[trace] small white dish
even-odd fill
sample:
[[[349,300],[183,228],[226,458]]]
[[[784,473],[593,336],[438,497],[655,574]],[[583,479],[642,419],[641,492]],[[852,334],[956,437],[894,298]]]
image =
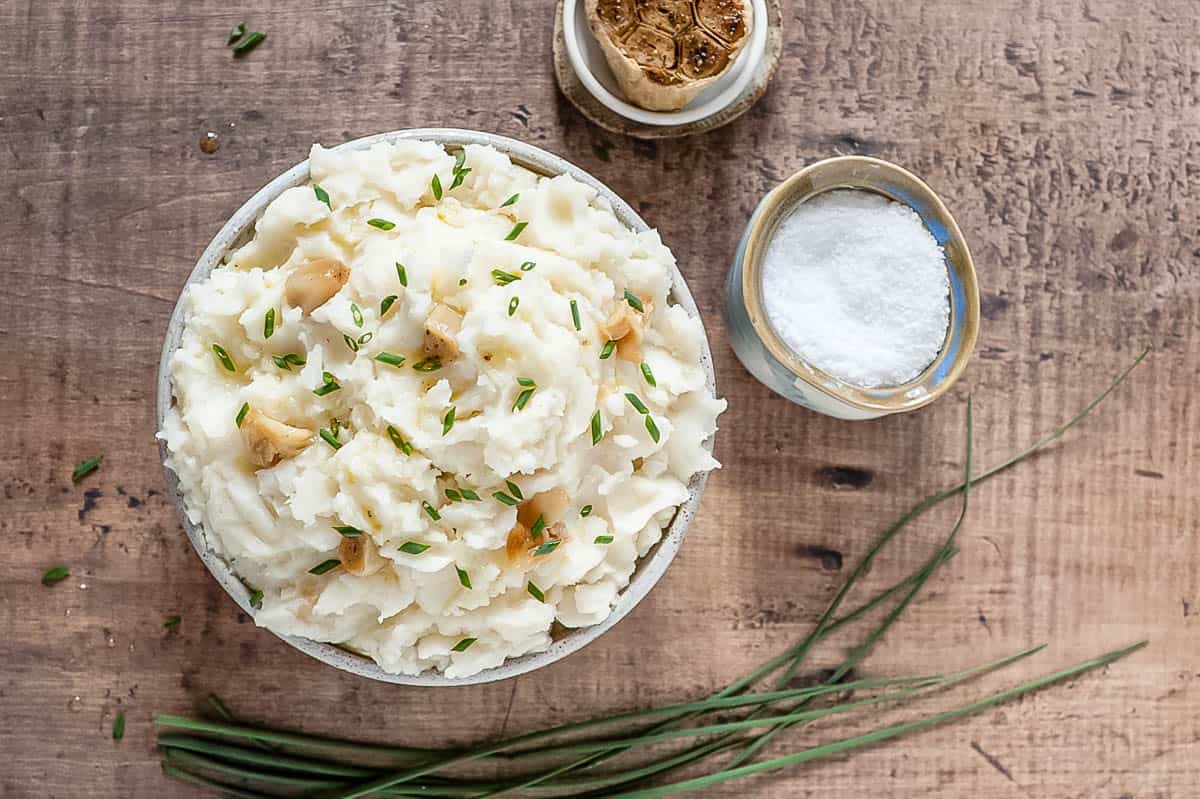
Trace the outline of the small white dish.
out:
[[[598,41],[590,29],[583,0],[563,0],[563,34],[567,55],[579,80],[598,101],[615,113],[641,124],[659,126],[685,125],[705,119],[721,111],[735,101],[748,87],[766,50],[768,23],[766,0],[750,0],[752,20],[751,38],[728,72],[697,95],[687,106],[677,111],[650,111],[631,104],[625,100]]]

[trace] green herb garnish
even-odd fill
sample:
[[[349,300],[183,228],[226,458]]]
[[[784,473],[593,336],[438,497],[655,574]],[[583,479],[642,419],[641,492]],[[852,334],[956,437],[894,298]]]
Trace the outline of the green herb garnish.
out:
[[[371,331],[369,331],[364,333],[357,339],[357,343],[360,347],[371,341],[373,338],[374,333]]]
[[[455,567],[458,578],[461,585],[468,590],[472,589],[472,585],[469,573],[464,569],[456,565]]]
[[[344,537],[351,538],[360,537],[364,535],[364,531],[356,527],[348,525],[336,525],[332,528]]]
[[[460,490],[447,488],[444,492],[447,499],[451,502],[458,502],[462,501],[462,496]]]
[[[642,362],[640,368],[645,381],[652,387],[656,387],[657,385],[655,378],[648,363],[646,362]]]
[[[524,498],[523,494],[519,486],[510,480],[506,480],[506,486],[512,496],[519,500],[523,500]]]
[[[633,407],[641,414],[647,414],[650,412],[635,393],[626,393],[625,396]]]
[[[442,366],[440,360],[436,358],[422,360],[413,365],[413,369],[418,372],[433,372],[439,370]]]
[[[382,300],[380,306],[380,317],[384,316],[398,298],[398,295],[389,295]]]
[[[469,637],[461,640],[453,647],[451,651],[456,652],[464,652],[473,644],[477,641],[477,638]]]
[[[522,231],[527,227],[528,223],[524,221],[516,223],[510,232],[505,238],[506,241],[512,241],[518,238]]]
[[[520,265],[519,269],[524,272],[528,272],[531,271],[536,267],[536,263],[532,261],[525,261]]]
[[[502,503],[509,506],[516,506],[520,504],[520,500],[501,491],[493,492],[493,497]]]
[[[513,316],[518,308],[520,302],[519,297],[513,297],[510,301],[508,307],[508,316]]]
[[[318,184],[313,184],[314,194],[319,201],[327,205],[330,211],[332,210],[330,198],[327,192]]]
[[[518,201],[519,197],[519,193],[515,193],[503,202],[499,207],[501,208],[509,206],[514,204]]]
[[[581,322],[579,309],[576,300],[572,299],[570,302],[570,307],[573,323],[576,331],[581,331]]]
[[[374,360],[396,367],[402,367],[406,360],[404,356],[398,355],[385,351],[377,354],[374,358]]]
[[[395,223],[381,218],[372,218],[367,221],[367,224],[383,231],[390,231],[395,227]]]
[[[261,590],[256,590],[250,594],[249,601],[250,606],[256,609],[261,609],[264,597],[264,592]]]
[[[454,427],[456,409],[453,405],[445,414],[442,421],[443,423],[443,433],[442,431],[443,438]]]
[[[523,390],[519,393],[513,405],[512,410],[515,411],[523,410],[526,405],[536,391],[536,388],[532,387]]]
[[[236,372],[237,368],[234,362],[226,350],[218,344],[213,344],[212,349],[220,365],[228,371],[232,372]]]
[[[539,545],[534,551],[534,556],[543,556],[551,553],[560,546],[561,541],[557,540],[551,540]]]
[[[424,552],[430,548],[430,545],[418,542],[408,541],[403,544],[399,547],[399,551],[403,552],[410,555],[418,555]]]
[[[628,304],[636,310],[644,313],[644,306],[641,299],[637,295],[626,289],[624,292],[624,297]]]
[[[341,388],[332,374],[326,370],[323,374],[323,385],[312,391],[316,396],[323,397]]]
[[[59,565],[46,570],[41,577],[41,581],[43,585],[48,587],[70,577],[68,567]]]
[[[436,174],[432,177],[431,186],[433,195],[436,201],[440,201],[443,196],[443,190],[439,176]]]
[[[399,262],[396,262],[395,265],[399,281],[403,287],[407,287],[408,285],[407,275],[405,266]]]
[[[473,490],[469,489],[461,489],[460,492],[464,500],[475,501],[481,501],[481,498],[479,494]]]
[[[427,501],[422,501],[422,507],[432,520],[439,521],[441,517],[437,510]]]
[[[396,447],[402,451],[406,455],[411,456],[413,452],[411,444],[403,438],[397,429],[393,425],[388,425],[387,429],[387,433]]]
[[[543,532],[546,526],[546,522],[543,515],[539,515],[533,524],[530,529],[530,535],[535,541],[541,538]]]
[[[497,285],[506,285],[514,281],[521,279],[521,276],[516,274],[497,269],[493,269],[491,273]]]
[[[531,580],[527,584],[527,592],[540,602],[545,602],[545,596],[542,590],[535,584]]]
[[[125,710],[120,710],[113,721],[111,733],[113,741],[120,741],[124,737],[126,722]]]
[[[344,334],[343,338],[346,345],[351,351],[357,353],[359,350],[359,345],[356,340],[348,335]]]
[[[164,618],[162,626],[166,629],[174,629],[181,623],[181,616],[177,615],[171,615]]]
[[[593,446],[597,445],[600,441],[603,435],[602,428],[602,421],[600,412],[598,409],[591,419],[591,433]]]
[[[604,345],[600,351],[599,358],[603,360],[608,359],[612,354],[616,346],[616,342],[612,340],[608,340]]]
[[[645,426],[650,436],[655,443],[659,443],[660,439],[660,432],[652,417],[648,413],[645,417]]]
[[[292,365],[299,366],[305,366],[306,360],[298,354],[287,354],[283,356],[272,356],[272,359],[277,367],[290,372]]]
[[[74,468],[71,477],[73,483],[78,483],[89,475],[98,470],[102,462],[103,455],[83,461]]]
[[[337,559],[328,559],[311,568],[308,573],[315,575],[322,575],[341,565],[341,561]]]
[[[244,402],[235,417],[235,426],[240,429],[244,421],[244,420],[250,409],[248,402]]]
[[[593,506],[591,504],[587,504],[581,508],[580,512],[580,516],[584,518],[589,517],[593,510]]]
[[[599,545],[609,544],[613,542],[614,538],[612,535],[600,535],[596,536],[593,543]]]
[[[233,55],[236,57],[244,56],[257,47],[266,37],[265,33],[257,31],[249,34],[232,46]]]
[[[364,318],[361,310],[357,304],[352,302],[351,307],[352,318],[355,325],[360,328],[364,326]]]
[[[275,328],[276,313],[274,308],[270,308],[265,314],[264,321],[264,338],[268,339],[273,335]]]
[[[231,46],[246,33],[246,22],[241,22],[230,31],[227,42],[227,46]]]
[[[331,447],[336,451],[344,445],[338,440],[337,435],[330,430],[323,428],[319,432],[320,437]]]

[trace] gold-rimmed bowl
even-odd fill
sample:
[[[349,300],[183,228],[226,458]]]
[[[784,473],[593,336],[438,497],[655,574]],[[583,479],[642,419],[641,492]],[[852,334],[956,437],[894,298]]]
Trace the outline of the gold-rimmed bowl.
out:
[[[756,209],[742,237],[728,277],[725,317],[731,343],[742,364],[761,382],[784,397],[812,410],[842,419],[869,419],[924,407],[945,393],[962,374],[974,349],[980,326],[979,290],[973,261],[963,234],[944,203],[927,184],[900,166],[871,157],[849,156],[821,160],[796,173],[767,194]],[[864,190],[879,194],[913,209],[943,249],[949,282],[950,317],[946,337],[936,358],[916,377],[907,383],[867,388],[853,385],[807,363],[784,343],[763,310],[762,264],[768,245],[780,223],[798,206],[822,193],[842,189]]]

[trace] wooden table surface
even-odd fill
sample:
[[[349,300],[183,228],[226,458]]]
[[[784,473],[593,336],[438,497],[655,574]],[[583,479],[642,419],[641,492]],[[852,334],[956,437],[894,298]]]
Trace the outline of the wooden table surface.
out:
[[[0,4],[0,242],[2,543],[0,563],[0,795],[7,797],[200,796],[159,776],[152,716],[189,711],[211,690],[245,717],[317,731],[410,741],[465,740],[710,692],[803,634],[874,536],[910,504],[959,474],[967,396],[976,399],[979,460],[990,463],[1073,414],[1148,345],[1155,351],[1127,385],[1058,448],[977,489],[957,556],[867,662],[866,673],[896,675],[956,668],[1045,640],[1050,649],[1009,672],[934,701],[938,706],[1146,637],[1152,645],[1121,664],[956,725],[859,753],[710,790],[708,797],[1196,797],[1200,788],[1200,405],[1193,400],[1200,361],[1200,18],[1193,0],[814,0],[786,3],[785,57],[769,93],[745,118],[706,136],[646,144],[596,130],[557,94],[550,67],[551,2],[276,0],[249,12],[176,0]],[[675,251],[709,328],[721,392],[730,402],[716,446],[725,467],[711,479],[701,513],[671,571],[636,612],[587,650],[543,671],[504,683],[434,692],[371,683],[316,664],[252,624],[200,566],[166,497],[154,437],[153,389],[160,341],[178,292],[200,252],[235,207],[309,148],[383,130],[422,126],[470,127],[528,140],[582,165],[629,199]],[[917,414],[866,423],[837,422],[792,406],[751,379],[731,354],[721,325],[722,282],[740,230],[763,192],[808,162],[837,153],[871,153],[911,167],[946,198],[971,243],[982,281],[984,325],[975,360],[952,394]],[[929,554],[952,519],[951,507],[917,524],[875,567],[871,584],[889,584]],[[270,36],[249,58],[232,60],[223,39],[240,18]],[[851,728],[825,725],[787,735],[772,751],[784,752]],[[103,469],[75,487],[73,464],[103,453]],[[49,589],[39,583],[43,569],[67,563],[72,578]],[[109,728],[119,710],[129,718],[125,740],[113,742]],[[812,672],[840,657],[833,645],[818,652]],[[204,132],[219,133],[219,152],[200,152]]]

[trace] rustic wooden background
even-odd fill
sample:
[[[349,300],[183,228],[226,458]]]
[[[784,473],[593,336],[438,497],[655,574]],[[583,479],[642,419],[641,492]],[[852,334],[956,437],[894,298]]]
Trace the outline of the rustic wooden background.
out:
[[[6,797],[199,796],[159,777],[151,717],[186,710],[213,690],[245,717],[355,736],[460,740],[709,692],[801,635],[875,534],[912,501],[957,477],[967,394],[977,400],[980,460],[992,461],[1069,416],[1148,344],[1156,351],[1127,386],[1057,450],[978,490],[960,554],[867,663],[871,673],[899,674],[957,667],[1043,640],[1053,647],[1014,672],[955,695],[958,699],[1146,636],[1151,648],[1096,674],[951,727],[844,758],[709,791],[709,797],[1195,797],[1200,790],[1200,406],[1197,402],[1200,310],[1200,18],[1193,0],[799,0],[787,4],[785,57],[769,93],[746,117],[711,135],[649,144],[607,134],[590,125],[558,95],[550,71],[551,2],[275,0],[247,10],[172,0],[34,3],[0,3],[0,307],[3,511],[0,515],[0,794]],[[432,692],[370,683],[316,664],[255,627],[213,583],[191,550],[163,493],[151,403],[160,340],[180,287],[202,248],[239,203],[319,141],[328,144],[391,128],[454,125],[521,137],[582,164],[632,202],[675,250],[708,324],[722,393],[731,401],[716,448],[725,468],[710,481],[702,512],[672,570],[634,614],[589,649],[549,669],[502,684]],[[736,239],[758,197],[798,167],[832,153],[871,153],[913,168],[946,197],[972,245],[983,285],[984,328],[975,361],[953,394],[918,414],[868,423],[833,422],[790,405],[751,380],[731,355],[720,322],[723,280]],[[947,513],[926,519],[875,568],[874,582],[888,583],[926,556],[949,522]],[[232,60],[223,39],[242,17],[270,38],[245,60]],[[74,463],[102,453],[104,468],[78,487],[69,480]],[[49,589],[38,584],[43,569],[68,563],[72,579]],[[109,726],[120,709],[129,715],[125,740],[113,742]],[[205,131],[219,133],[220,151],[206,156],[197,146]],[[830,733],[796,733],[778,751]]]

